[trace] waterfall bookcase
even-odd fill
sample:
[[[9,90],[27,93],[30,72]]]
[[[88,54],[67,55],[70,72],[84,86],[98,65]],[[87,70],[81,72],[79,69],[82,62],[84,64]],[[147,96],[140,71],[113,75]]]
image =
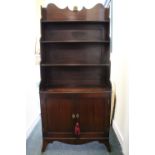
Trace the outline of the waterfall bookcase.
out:
[[[109,30],[110,26],[109,13],[109,8],[105,8],[102,4],[98,4],[90,9],[83,8],[81,11],[76,10],[70,11],[67,6],[64,10],[59,8],[53,4],[49,4],[46,8],[41,7],[41,12],[42,16],[41,21],[41,38],[40,42],[41,50],[41,57],[40,70],[41,74],[40,91],[40,103],[41,107],[42,129],[43,140],[42,151],[45,151],[47,144],[54,141],[58,141],[73,144],[81,144],[93,141],[98,141],[105,144],[108,150],[110,151],[109,136],[110,124],[111,94],[112,92],[110,78],[110,43]]]

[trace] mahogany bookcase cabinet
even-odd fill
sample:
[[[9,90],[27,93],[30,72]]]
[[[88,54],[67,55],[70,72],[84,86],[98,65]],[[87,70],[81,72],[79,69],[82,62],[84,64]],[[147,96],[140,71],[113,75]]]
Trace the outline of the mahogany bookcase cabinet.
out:
[[[56,141],[74,144],[80,144],[92,141],[98,141],[104,143],[109,151],[110,150],[109,139],[110,120],[111,98],[110,67],[110,53],[109,46],[110,48],[109,27],[110,26],[109,19],[109,8],[105,8],[102,4],[98,4],[90,9],[83,8],[81,11],[74,10],[72,11],[67,8],[63,9],[60,9],[53,4],[49,4],[46,8],[41,8],[41,12],[42,16],[41,21],[41,38],[40,42],[41,48],[41,58],[40,69],[41,73],[40,92],[40,99],[42,123],[43,144],[42,151],[45,151],[47,144]]]

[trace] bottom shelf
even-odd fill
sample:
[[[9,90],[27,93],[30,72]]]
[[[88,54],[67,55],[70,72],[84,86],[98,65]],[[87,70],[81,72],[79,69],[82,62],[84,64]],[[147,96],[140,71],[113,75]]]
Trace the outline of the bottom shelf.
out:
[[[110,87],[109,89],[107,88],[95,87],[97,88],[49,88],[39,90],[41,91],[47,91],[51,93],[100,93],[104,91],[104,92],[107,91],[111,91]]]
[[[69,87],[59,86],[55,86],[40,84],[40,92],[58,93],[101,93],[107,91],[111,91],[112,89],[111,83],[110,81],[105,84],[96,86],[75,86]]]

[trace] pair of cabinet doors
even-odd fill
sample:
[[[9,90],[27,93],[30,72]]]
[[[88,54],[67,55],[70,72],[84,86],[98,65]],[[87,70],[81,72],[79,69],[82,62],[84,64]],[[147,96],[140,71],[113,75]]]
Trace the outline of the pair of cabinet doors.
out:
[[[78,122],[79,124],[81,133],[79,137],[80,138],[88,136],[89,138],[105,136],[107,137],[109,136],[110,118],[110,109],[111,95],[108,91],[104,93],[85,93],[81,94],[67,93],[63,94],[45,93],[40,93],[41,98],[42,118],[43,132],[44,136],[61,137],[67,138],[70,137],[75,137],[74,132],[74,128],[76,123]]]

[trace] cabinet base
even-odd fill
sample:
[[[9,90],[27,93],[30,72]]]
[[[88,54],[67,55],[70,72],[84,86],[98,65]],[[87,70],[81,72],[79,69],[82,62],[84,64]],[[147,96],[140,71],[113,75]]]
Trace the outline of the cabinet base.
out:
[[[111,153],[111,146],[109,142],[109,140],[107,141],[102,142],[104,143],[109,153],[110,151]]]
[[[54,141],[58,141],[70,144],[76,144],[74,145],[78,144],[82,144],[92,141],[99,141],[101,143],[105,144],[106,148],[107,148],[108,152],[111,152],[111,147],[109,141],[109,139],[108,138],[104,138],[90,139],[84,139],[86,138],[80,139],[72,138],[66,139],[62,139],[64,138],[60,139],[46,138],[44,138],[43,141],[42,146],[42,150],[40,151],[44,152],[45,151],[48,144],[48,143],[52,143]]]
[[[41,152],[45,152],[46,148],[48,144],[48,143],[52,143],[52,140],[51,142],[44,139],[43,140],[42,144],[42,148]]]

